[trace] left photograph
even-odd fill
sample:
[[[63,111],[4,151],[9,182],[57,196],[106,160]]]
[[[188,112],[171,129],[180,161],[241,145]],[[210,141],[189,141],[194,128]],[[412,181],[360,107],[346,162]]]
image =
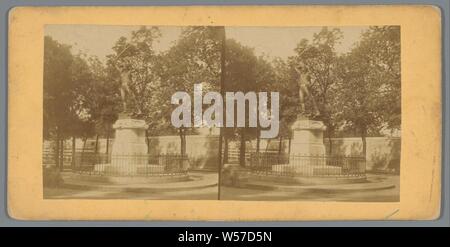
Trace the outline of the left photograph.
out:
[[[135,199],[214,200],[218,199],[219,143],[219,128],[206,126],[197,128],[174,127],[171,123],[172,114],[176,107],[170,99],[177,92],[193,93],[195,83],[201,82],[202,92],[219,92],[221,79],[221,58],[225,27],[201,27],[114,26],[94,25],[47,25],[44,30],[43,117],[43,199],[62,199],[66,198],[89,199]]]

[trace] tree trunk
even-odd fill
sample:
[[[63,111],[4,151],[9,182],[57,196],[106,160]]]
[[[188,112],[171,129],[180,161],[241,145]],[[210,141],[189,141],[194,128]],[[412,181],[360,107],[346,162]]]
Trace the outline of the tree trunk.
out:
[[[258,129],[257,137],[256,142],[257,140],[256,145],[256,154],[259,154],[260,152],[260,139],[261,141],[260,136],[260,130]]]
[[[245,154],[246,150],[245,135],[245,130],[242,130],[241,134],[240,145],[239,162],[240,166],[245,167]]]
[[[59,169],[60,163],[59,156],[60,158],[59,152],[60,154],[60,138],[59,131],[57,131],[56,138],[56,142],[55,153],[54,155],[56,168]]]
[[[87,139],[87,137],[83,137],[83,143],[81,152],[80,159],[79,167],[83,166],[84,164],[84,155]]]
[[[328,137],[329,147],[329,153],[328,151],[329,155],[332,155],[332,142],[331,137]]]
[[[183,136],[182,129],[180,126],[179,130],[180,144],[180,153],[182,156],[183,152]]]
[[[150,141],[147,129],[145,132],[145,136],[147,148],[147,154],[151,153],[150,152]]]
[[[182,156],[186,155],[186,142],[185,131],[183,127],[182,126],[179,130],[180,138],[180,149],[181,149],[180,151]]]
[[[60,145],[60,171],[63,171],[64,167],[64,140],[62,137],[60,141],[61,142]]]
[[[83,153],[84,155],[86,145],[87,139],[86,137],[83,137],[83,142],[81,155],[83,156]]]
[[[271,140],[272,139],[267,139],[265,151],[267,154],[267,150],[268,151]]]
[[[228,163],[229,151],[229,141],[227,136],[225,136],[224,141],[224,154],[223,161],[224,163]]]
[[[331,131],[327,130],[327,137],[329,144],[328,154],[331,155],[332,153],[332,144],[331,135]]]
[[[289,136],[288,143],[288,155],[290,155],[291,151],[291,144],[292,138],[293,137]]]
[[[98,146],[99,140],[99,136],[100,135],[96,134],[96,139],[95,143],[94,152],[96,155],[98,152]]]
[[[75,159],[76,153],[76,140],[75,136],[72,136],[72,157],[71,162],[72,170],[75,166],[75,161],[76,157]]]
[[[363,147],[363,151],[362,151],[364,159],[365,157],[366,159],[366,155],[367,145],[366,140],[367,130],[365,129],[363,129],[361,135]]]
[[[186,155],[187,151],[186,153],[186,135],[184,131],[182,132],[184,132],[183,135],[183,144],[182,142],[183,146],[182,144],[183,150],[183,154],[182,152],[183,156]]]
[[[284,137],[280,135],[279,138],[278,154],[279,155],[281,155],[282,151],[283,143],[282,144],[283,138]]]
[[[110,130],[109,126],[107,130],[106,143],[106,152],[104,152],[108,155],[109,154],[109,150],[110,134]]]

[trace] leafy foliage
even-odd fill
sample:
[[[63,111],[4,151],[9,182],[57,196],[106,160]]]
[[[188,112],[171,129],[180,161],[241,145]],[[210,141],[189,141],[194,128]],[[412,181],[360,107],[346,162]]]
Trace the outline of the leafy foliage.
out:
[[[263,56],[256,56],[254,50],[231,39],[226,40],[224,53],[222,45],[224,27],[184,27],[179,38],[168,51],[157,53],[153,45],[162,36],[158,27],[142,27],[132,32],[130,38],[120,37],[112,48],[114,53],[108,56],[105,65],[98,58],[80,54],[73,55],[70,47],[45,36],[44,62],[44,137],[60,139],[71,137],[110,136],[111,128],[121,109],[121,100],[119,96],[120,78],[118,65],[131,70],[131,97],[127,100],[133,117],[142,118],[149,124],[148,135],[179,134],[183,147],[186,134],[195,133],[194,129],[175,129],[170,122],[171,111],[175,108],[170,103],[171,95],[177,91],[185,91],[191,94],[195,83],[202,83],[204,92],[219,91],[222,72],[224,77],[224,91],[233,92],[268,92],[275,91],[280,93],[280,138],[290,137],[290,126],[299,114],[298,95],[299,64],[303,65],[301,73],[311,74],[310,91],[314,97],[320,112],[319,118],[328,128],[327,134],[329,138],[340,132],[354,133],[364,138],[369,135],[378,135],[383,128],[400,129],[401,122],[400,73],[400,29],[396,26],[371,27],[362,34],[360,42],[356,43],[351,51],[345,54],[337,54],[336,47],[342,38],[342,30],[324,27],[309,40],[300,40],[292,56],[285,60],[278,58],[271,60]],[[233,128],[224,129],[225,140],[239,139],[244,150],[246,141],[259,137],[260,128]],[[307,102],[305,115],[313,117],[312,107]],[[224,68],[220,67],[223,55],[225,60]]]
[[[343,122],[343,128],[358,133],[363,139],[363,149],[366,150],[365,137],[368,135],[375,135],[379,134],[380,129],[386,126],[393,128],[400,128],[400,32],[399,27],[372,27],[362,35],[362,40],[352,51],[341,57],[339,65],[339,75],[342,81],[339,87],[337,103],[340,109],[339,117]]]

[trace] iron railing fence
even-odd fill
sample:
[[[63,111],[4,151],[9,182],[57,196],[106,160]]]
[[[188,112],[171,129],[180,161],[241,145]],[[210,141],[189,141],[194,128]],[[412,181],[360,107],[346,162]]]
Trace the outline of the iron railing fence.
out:
[[[104,175],[127,176],[151,176],[160,175],[183,174],[187,173],[188,167],[188,159],[187,155],[169,154],[164,154],[154,155],[150,154],[128,155],[117,155],[94,153],[75,153],[75,157],[71,157],[70,169],[75,172],[93,175]],[[50,158],[48,157],[44,157],[44,161]]]
[[[253,153],[251,155],[249,169],[253,172],[257,173],[278,175],[285,176],[304,176],[309,177],[334,176],[338,177],[339,176],[364,176],[366,172],[366,161],[364,157],[358,156],[326,156],[319,155],[315,156],[301,155],[291,155],[283,154],[279,155],[270,153]]]
[[[55,152],[44,151],[42,157],[42,163],[45,165],[52,165],[56,164],[56,157]],[[72,162],[72,154],[67,152],[65,152],[59,155],[60,161],[62,163],[66,166],[70,165]]]

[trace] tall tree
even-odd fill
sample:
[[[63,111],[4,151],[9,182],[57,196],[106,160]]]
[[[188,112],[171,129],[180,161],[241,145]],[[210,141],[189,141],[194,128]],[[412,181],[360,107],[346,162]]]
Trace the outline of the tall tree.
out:
[[[103,64],[97,57],[88,57],[87,59],[92,75],[92,80],[91,84],[92,92],[89,103],[90,105],[92,118],[95,123],[96,140],[95,151],[98,151],[98,137],[101,136],[106,137],[106,154],[108,154],[110,150],[109,141],[113,132],[112,127],[113,123],[117,120],[117,116],[121,109],[120,105],[121,105],[120,99],[118,93],[118,84],[114,82],[114,80],[108,72],[107,68]]]
[[[279,64],[275,64],[277,60],[271,62],[268,57],[262,56],[258,56],[255,66],[255,85],[253,86],[256,93],[263,92],[267,92],[268,100],[267,105],[268,109],[271,109],[271,92],[277,92],[281,94],[280,97],[283,98],[283,93],[281,92],[282,84],[278,77],[279,75],[276,70]],[[256,138],[256,153],[259,153],[261,148],[260,143],[261,128],[258,123],[258,127],[250,133]],[[281,118],[280,120],[280,124],[281,122],[278,136],[281,142],[283,138],[288,136],[288,129],[284,129]],[[257,112],[259,117],[260,112],[258,107]],[[259,101],[258,104],[262,104]],[[270,110],[268,113],[271,114]]]
[[[89,87],[92,77],[89,67],[83,57],[79,56],[75,56],[71,53],[70,46],[57,42],[47,35],[44,40],[44,77],[43,81],[44,87],[44,100],[43,104],[44,108],[44,138],[53,138],[56,144],[55,153],[55,163],[61,170],[63,167],[62,157],[63,153],[63,140],[69,137],[80,136],[93,133],[93,124],[87,102],[89,97],[90,87]]]
[[[298,96],[297,94],[298,90],[296,81],[297,77],[296,71],[292,69],[287,62],[283,60],[278,58],[273,61],[273,65],[275,74],[275,82],[273,86],[269,86],[275,91],[279,91],[280,95],[280,131],[279,135],[280,141],[284,137],[291,139],[292,131],[291,133],[290,127],[297,118],[298,110]],[[278,151],[281,153],[281,150]]]
[[[380,87],[379,92],[383,102],[387,106],[382,113],[384,126],[383,127],[394,129],[400,129],[401,121],[401,71],[400,26],[373,26],[363,33],[361,42],[359,44],[360,49],[367,52],[365,55],[367,60],[371,61],[370,66],[370,74],[367,74],[374,80],[378,80]]]
[[[245,93],[258,91],[257,84],[257,76],[258,72],[257,70],[258,58],[256,57],[252,48],[244,46],[232,39],[228,39],[226,42],[226,53],[225,57],[226,59],[225,64],[226,68],[225,81],[225,92],[241,92]],[[246,142],[254,138],[257,131],[255,128],[248,128],[248,118],[249,106],[247,101],[245,108],[246,115],[245,118],[245,127],[237,127],[237,119],[236,115],[238,106],[235,103],[234,116],[235,114],[234,122],[235,120],[234,127],[226,128],[225,135],[226,145],[228,145],[228,139],[238,137],[240,142],[239,153],[239,164],[244,167],[245,165]],[[225,99],[225,104],[227,104],[227,99]]]
[[[362,139],[363,145],[363,154],[366,155],[366,137],[371,134],[378,134],[381,128],[386,125],[392,127],[399,127],[400,123],[400,42],[399,27],[372,27],[362,35],[362,39],[352,51],[343,56],[340,62],[339,71],[342,81],[338,92],[339,102],[341,111],[339,116],[344,122],[344,128],[359,133]]]
[[[160,56],[160,61],[158,69],[161,80],[161,86],[162,100],[170,103],[170,98],[173,93],[177,91],[183,91],[192,95],[194,84],[202,83],[203,88],[203,92],[214,91],[218,91],[220,87],[220,69],[221,47],[221,33],[220,27],[186,27],[183,30],[179,39],[176,44]],[[193,131],[191,128],[181,127],[177,129],[180,137],[181,155],[186,155],[186,134]],[[166,123],[170,123],[170,117],[174,106],[162,103],[160,107]]]

